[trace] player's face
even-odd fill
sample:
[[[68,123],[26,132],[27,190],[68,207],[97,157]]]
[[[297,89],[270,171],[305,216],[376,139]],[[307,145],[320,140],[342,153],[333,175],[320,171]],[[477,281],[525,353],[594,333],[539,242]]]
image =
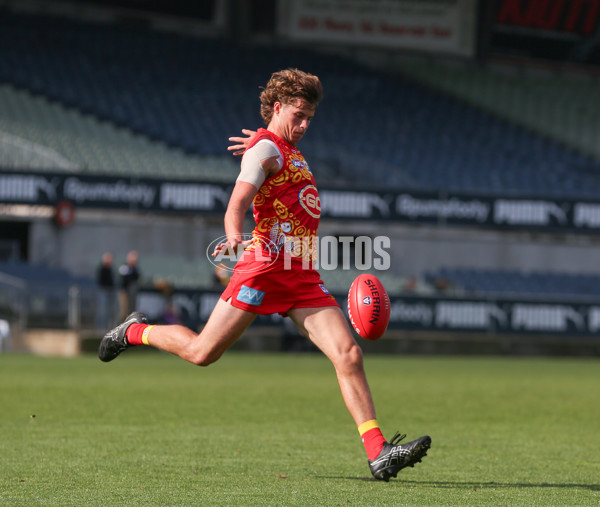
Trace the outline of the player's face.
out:
[[[289,104],[275,103],[274,108],[275,133],[291,144],[294,145],[298,143],[305,133],[315,113],[316,107],[302,99],[298,99]]]

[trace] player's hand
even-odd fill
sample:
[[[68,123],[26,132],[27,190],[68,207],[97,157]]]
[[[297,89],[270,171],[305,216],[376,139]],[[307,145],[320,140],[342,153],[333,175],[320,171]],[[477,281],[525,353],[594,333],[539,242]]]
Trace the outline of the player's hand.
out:
[[[242,133],[248,137],[229,137],[228,140],[233,143],[237,143],[230,146],[228,146],[227,150],[233,152],[233,155],[237,156],[241,156],[245,151],[247,147],[256,134],[256,131],[251,130],[247,129],[242,129]]]
[[[235,239],[231,239],[216,245],[211,257],[215,257],[220,254],[227,255],[232,253],[232,252],[236,254],[243,250],[248,246],[252,244],[252,239],[242,241]]]

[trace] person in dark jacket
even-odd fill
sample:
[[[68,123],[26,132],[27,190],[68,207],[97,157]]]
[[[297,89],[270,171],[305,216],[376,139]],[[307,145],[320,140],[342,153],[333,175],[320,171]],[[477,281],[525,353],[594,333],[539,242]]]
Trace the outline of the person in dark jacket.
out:
[[[138,268],[138,251],[132,250],[127,254],[126,261],[119,269],[119,274],[121,282],[119,296],[119,320],[125,319],[135,308],[139,284],[140,274]]]
[[[109,252],[102,254],[101,262],[97,269],[96,278],[99,287],[96,316],[96,328],[99,329],[114,325],[116,305],[115,283],[113,269],[113,255]]]

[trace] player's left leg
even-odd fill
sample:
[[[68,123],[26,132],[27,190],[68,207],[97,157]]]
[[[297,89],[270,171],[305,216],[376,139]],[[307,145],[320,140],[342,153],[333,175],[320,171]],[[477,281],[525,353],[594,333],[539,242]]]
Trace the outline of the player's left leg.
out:
[[[352,335],[342,311],[336,306],[319,308],[299,308],[291,310],[287,313],[296,324],[331,361],[335,369],[343,398],[347,407],[357,426],[367,421],[375,419],[375,410],[370,390],[364,370],[362,352]]]
[[[386,442],[379,428],[376,418],[374,405],[364,369],[362,352],[352,335],[345,317],[340,308],[336,306],[318,308],[297,308],[287,312],[299,327],[331,361],[334,366],[344,401],[359,430],[368,456],[371,472],[376,479],[388,481],[390,477],[395,477],[401,469],[421,461],[432,443],[430,437],[425,436],[406,444],[398,444],[403,437],[395,436],[390,443]]]

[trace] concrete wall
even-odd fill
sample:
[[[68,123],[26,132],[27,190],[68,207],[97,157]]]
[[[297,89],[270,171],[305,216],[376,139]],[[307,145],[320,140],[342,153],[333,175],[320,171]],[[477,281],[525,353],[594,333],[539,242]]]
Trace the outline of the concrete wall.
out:
[[[118,212],[78,212],[75,222],[66,228],[58,229],[51,220],[39,220],[34,222],[30,230],[30,261],[36,263],[43,262],[55,267],[67,268],[75,274],[88,275],[94,272],[103,253],[108,251],[113,253],[116,266],[124,261],[126,255],[129,250],[137,250],[141,258],[144,254],[178,256],[190,260],[205,255],[206,246],[213,238],[223,234],[222,219],[207,219],[152,216]]]
[[[600,236],[542,234],[486,231],[469,229],[408,226],[387,223],[323,221],[319,235],[388,235],[391,239],[392,271],[400,275],[420,274],[443,266],[536,271],[544,270],[577,273],[599,273],[598,258],[600,251]],[[176,217],[146,215],[118,212],[78,212],[75,222],[69,227],[58,229],[50,219],[36,219],[30,230],[30,260],[70,269],[75,273],[84,275],[93,273],[103,252],[110,251],[115,254],[115,263],[121,263],[130,249],[137,249],[140,254],[176,256],[188,260],[204,258],[208,244],[223,233],[222,218]],[[247,222],[246,231],[251,231],[251,223]]]
[[[600,269],[597,258],[600,254],[600,236],[573,235],[561,235],[490,231],[459,228],[447,228],[364,223],[340,223],[322,223],[320,235],[328,233],[363,234],[372,236],[389,235],[391,240],[392,271],[401,275],[421,274],[428,270],[433,270],[442,266],[453,267],[531,271],[551,271],[577,273],[599,273]]]

